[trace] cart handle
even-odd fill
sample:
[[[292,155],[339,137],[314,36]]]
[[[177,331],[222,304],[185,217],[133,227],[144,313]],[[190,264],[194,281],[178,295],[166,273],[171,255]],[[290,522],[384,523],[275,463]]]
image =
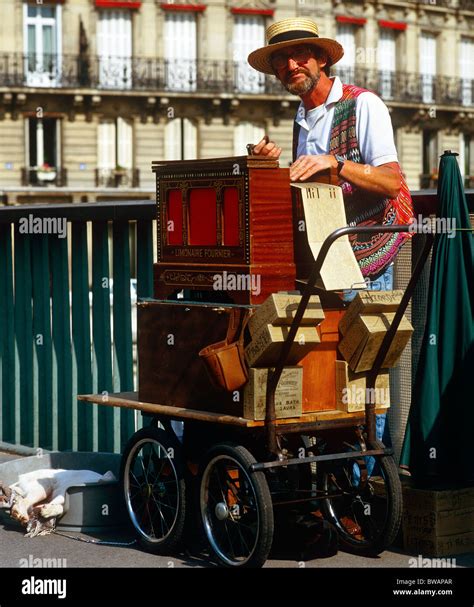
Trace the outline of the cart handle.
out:
[[[316,259],[288,334],[283,344],[278,361],[273,371],[269,371],[267,380],[265,425],[267,433],[267,446],[270,453],[278,455],[278,448],[276,437],[275,392],[302,318],[323,264],[330,248],[335,241],[343,236],[355,234],[391,233],[400,232],[410,232],[410,225],[374,225],[363,227],[345,227],[337,229],[327,236]],[[368,374],[367,383],[367,388],[374,388],[376,379],[408,304],[432,246],[434,237],[433,233],[430,231],[425,233],[425,242],[394,318],[383,340],[372,369]],[[368,439],[370,443],[375,440],[375,403],[369,403],[366,399],[365,409]],[[373,392],[367,390],[366,395]]]

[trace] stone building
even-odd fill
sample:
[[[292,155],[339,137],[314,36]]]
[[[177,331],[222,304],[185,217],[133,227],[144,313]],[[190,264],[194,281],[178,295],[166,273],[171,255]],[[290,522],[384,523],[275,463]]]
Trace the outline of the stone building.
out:
[[[256,73],[245,63],[248,52],[264,44],[264,30],[272,21],[300,14],[316,19],[322,36],[336,37],[345,47],[345,56],[335,70],[344,80],[377,91],[390,108],[400,160],[411,190],[435,186],[439,154],[445,149],[458,150],[461,169],[471,187],[474,173],[474,0],[205,0],[141,0],[0,0],[0,193],[7,204],[37,201],[77,201],[153,197],[154,185],[151,160],[245,155],[245,143],[256,142],[264,131],[284,147],[282,166],[290,161],[292,122],[298,100],[285,92],[274,78]]]

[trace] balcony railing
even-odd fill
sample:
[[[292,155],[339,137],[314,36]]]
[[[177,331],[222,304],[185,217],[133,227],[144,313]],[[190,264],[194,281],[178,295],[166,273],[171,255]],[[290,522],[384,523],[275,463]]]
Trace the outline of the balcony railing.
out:
[[[394,1],[403,2],[403,3],[407,2],[414,5],[430,7],[435,7],[449,9],[454,10],[458,8],[464,10],[474,11],[474,0],[390,0],[390,4]],[[355,3],[360,3],[360,0],[349,0]]]
[[[474,106],[474,80],[463,79],[455,77],[440,76],[392,71],[369,70],[364,68],[339,66],[335,65],[335,72],[345,83],[351,83],[376,92],[386,101],[432,104],[445,105]]]
[[[87,60],[82,57],[65,55],[59,59],[57,55],[44,55],[41,61],[26,55],[2,53],[0,57],[0,86],[9,86],[77,88],[85,87],[97,89],[128,90],[145,90],[162,93],[171,92],[211,94],[252,94],[286,95],[287,93],[275,77],[262,74],[252,69],[244,62],[192,60],[167,60],[156,58],[92,58]],[[415,103],[474,106],[474,79],[401,72],[390,72],[361,68],[336,67],[336,72],[345,82],[353,83],[377,92],[387,101],[403,101]]]
[[[436,7],[451,8],[455,8],[456,4],[456,0],[409,0],[412,4],[425,5]]]
[[[139,169],[111,169],[97,168],[95,171],[95,183],[96,187],[121,188],[132,188],[139,187]]]
[[[436,7],[446,8],[450,9],[454,9],[458,8],[462,10],[474,11],[474,0],[407,0],[413,4]]]
[[[133,57],[86,57],[75,55],[67,55],[45,54],[40,56],[10,53],[0,53],[0,86],[56,87],[65,88],[87,87],[96,89],[169,91],[184,92],[235,93],[239,92],[254,93],[282,93],[282,88],[272,77],[261,74],[250,68],[246,62],[195,60],[169,60],[157,58]]]
[[[63,168],[57,168],[51,167],[46,170],[36,167],[22,167],[21,172],[21,182],[22,186],[38,186],[45,187],[49,186],[62,187],[67,185],[67,169]]]

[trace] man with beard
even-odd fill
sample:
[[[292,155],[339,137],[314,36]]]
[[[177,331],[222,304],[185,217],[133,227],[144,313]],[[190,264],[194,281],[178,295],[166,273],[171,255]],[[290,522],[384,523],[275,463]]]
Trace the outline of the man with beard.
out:
[[[293,141],[293,162],[290,167],[290,181],[305,181],[322,171],[332,168],[337,170],[343,193],[347,221],[350,225],[397,224],[409,224],[414,215],[411,197],[400,168],[394,143],[393,131],[388,109],[376,94],[353,85],[343,84],[338,77],[329,77],[329,70],[344,54],[342,46],[335,40],[319,37],[317,24],[306,18],[291,18],[271,24],[267,30],[268,45],[251,53],[248,58],[250,65],[259,71],[276,76],[287,90],[301,98],[294,124]],[[385,274],[398,251],[411,234],[395,233],[367,236],[362,234],[349,237],[364,277],[374,280]],[[253,154],[279,159],[282,150],[266,136],[253,149]],[[383,287],[390,286],[384,277]]]
[[[414,216],[412,200],[398,162],[389,112],[382,100],[375,94],[351,84],[343,84],[338,77],[329,77],[330,67],[342,58],[344,50],[336,40],[319,37],[317,24],[306,18],[290,18],[270,25],[266,33],[268,45],[249,54],[248,62],[255,69],[263,73],[275,75],[287,90],[302,99],[295,118],[293,134],[293,162],[290,167],[290,181],[305,181],[327,169],[336,168],[342,190],[347,222],[352,226],[409,224]],[[353,251],[369,288],[388,290],[393,289],[393,261],[400,248],[412,234],[408,233],[380,233],[375,235],[356,234],[349,237]],[[278,159],[282,150],[266,136],[253,147],[252,153]],[[387,443],[389,439],[384,435],[385,414],[377,417],[376,436]],[[343,296],[346,301],[353,298],[357,292],[351,290]],[[370,476],[375,461],[371,457],[367,467]],[[302,212],[297,204],[297,215]]]

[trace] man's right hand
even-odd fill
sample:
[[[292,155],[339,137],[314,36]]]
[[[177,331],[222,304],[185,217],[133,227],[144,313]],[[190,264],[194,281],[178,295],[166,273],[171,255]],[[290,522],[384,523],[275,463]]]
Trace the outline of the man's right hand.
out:
[[[274,142],[270,141],[268,136],[266,135],[263,139],[254,146],[252,152],[253,155],[259,155],[266,156],[270,158],[278,159],[281,156],[282,148],[278,147]]]

